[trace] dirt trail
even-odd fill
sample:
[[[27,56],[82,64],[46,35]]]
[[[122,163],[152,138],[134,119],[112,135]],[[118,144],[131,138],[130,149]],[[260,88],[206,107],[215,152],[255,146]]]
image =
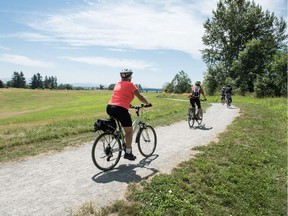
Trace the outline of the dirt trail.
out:
[[[168,173],[182,161],[189,159],[194,152],[190,149],[195,146],[205,145],[216,139],[218,134],[224,131],[225,129],[239,113],[239,109],[233,106],[229,109],[220,104],[213,104],[204,115],[204,119],[201,127],[190,129],[186,121],[179,122],[169,126],[156,128],[158,140],[158,145],[154,155],[146,160],[140,155],[135,145],[133,151],[138,158],[133,162],[121,158],[120,162],[113,171],[105,173],[101,172],[93,165],[90,154],[91,150],[92,142],[86,144],[80,147],[69,149],[59,153],[34,158],[18,163],[10,163],[0,165],[0,215],[3,216],[13,215],[22,216],[67,215],[86,202],[93,201],[99,208],[109,204],[114,201],[124,197],[125,190],[129,182],[138,182],[157,173]]]

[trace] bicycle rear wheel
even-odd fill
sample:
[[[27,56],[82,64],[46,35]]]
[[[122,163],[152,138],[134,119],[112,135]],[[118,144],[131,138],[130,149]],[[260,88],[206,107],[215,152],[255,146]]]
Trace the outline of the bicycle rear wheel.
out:
[[[98,136],[93,145],[92,150],[92,159],[95,166],[99,169],[105,171],[111,170],[112,169],[116,166],[120,159],[122,151],[121,144],[120,140],[116,138],[114,134],[105,132]]]
[[[190,107],[188,115],[188,119],[186,120],[188,120],[188,124],[190,128],[193,127],[193,126],[195,122],[195,118],[193,114],[193,109],[191,108]]]
[[[201,115],[200,116],[199,112],[196,120],[199,126],[202,122],[203,118],[203,114]]]
[[[156,148],[157,142],[157,138],[156,133],[153,127],[148,125],[145,125],[144,127],[140,129],[137,135],[137,137],[138,147],[140,152],[144,157],[148,157],[152,155],[154,152]]]

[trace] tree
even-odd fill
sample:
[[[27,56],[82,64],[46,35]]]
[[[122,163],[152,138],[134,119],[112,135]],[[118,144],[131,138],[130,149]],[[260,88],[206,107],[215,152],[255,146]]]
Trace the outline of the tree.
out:
[[[210,79],[206,81],[207,87],[212,86],[215,91],[215,80],[219,87],[226,84],[227,80],[235,80],[235,87],[243,93],[244,91],[254,92],[254,84],[258,76],[262,75],[266,69],[271,63],[275,54],[285,46],[285,40],[287,39],[286,30],[286,22],[281,18],[280,20],[272,14],[267,11],[263,12],[261,7],[253,2],[245,0],[220,0],[217,4],[217,8],[213,13],[212,19],[207,19],[204,25],[205,32],[202,40],[206,48],[202,52],[202,59],[206,62],[208,69],[205,76]]]
[[[52,76],[51,77],[49,76],[48,78],[46,75],[43,83],[45,89],[56,89],[57,87],[57,78]]]
[[[257,97],[272,96],[286,96],[287,98],[287,59],[288,55],[287,52],[279,52],[274,56],[272,64],[267,68],[262,75],[263,76],[257,76],[255,84],[255,92]]]
[[[4,84],[2,80],[0,80],[0,88],[4,88]]]
[[[174,91],[174,87],[172,83],[170,82],[168,82],[164,84],[162,88],[164,92],[169,93],[173,93]]]
[[[35,73],[31,79],[30,86],[32,89],[43,89],[44,85],[43,86],[42,75],[41,77],[40,73],[37,73],[36,75]]]
[[[21,73],[14,71],[11,82],[11,86],[15,88],[24,88],[26,87],[26,83],[24,75],[22,71],[20,72]]]
[[[187,93],[191,91],[191,81],[188,75],[182,70],[177,74],[176,74],[171,83],[167,83],[165,87],[164,85],[164,92],[172,93]]]
[[[63,84],[61,83],[58,87],[57,85],[57,89],[62,90],[73,90],[73,86],[70,84]]]
[[[135,84],[135,85],[139,91],[140,92],[144,91],[143,90],[142,86],[140,85],[142,84]]]
[[[108,88],[108,90],[113,90],[115,86],[115,84],[110,84]]]

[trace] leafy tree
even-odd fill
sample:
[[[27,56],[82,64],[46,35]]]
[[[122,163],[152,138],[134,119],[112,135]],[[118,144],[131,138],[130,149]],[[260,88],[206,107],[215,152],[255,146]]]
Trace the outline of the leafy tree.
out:
[[[24,88],[26,87],[26,83],[24,75],[22,71],[20,72],[21,73],[14,71],[11,82],[11,86],[15,88]]]
[[[207,48],[202,51],[202,57],[208,67],[205,78],[206,78],[207,90],[212,92],[217,89],[215,86],[216,82],[219,86],[225,85],[227,80],[235,80],[235,87],[242,92],[249,91],[254,91],[254,84],[258,76],[262,75],[266,69],[271,63],[275,54],[285,46],[285,40],[287,39],[286,30],[286,22],[281,18],[280,20],[268,11],[263,12],[261,7],[253,2],[245,0],[220,0],[217,4],[217,8],[213,13],[212,19],[207,19],[204,24],[205,32],[202,41]],[[214,87],[211,89],[207,88]]]
[[[255,84],[255,92],[257,97],[272,96],[286,96],[287,98],[287,56],[288,58],[287,52],[278,52],[274,57],[274,59],[271,65],[269,65],[268,69],[264,71],[264,72],[260,77],[258,74]]]
[[[177,74],[176,74],[171,83],[166,85],[164,89],[165,92],[167,92],[171,93],[171,91],[174,93],[186,93],[191,91],[191,81],[188,75],[182,70]],[[172,90],[173,88],[173,91]]]
[[[173,93],[174,91],[174,87],[172,83],[168,82],[164,84],[162,89],[163,89],[164,92],[169,93]]]

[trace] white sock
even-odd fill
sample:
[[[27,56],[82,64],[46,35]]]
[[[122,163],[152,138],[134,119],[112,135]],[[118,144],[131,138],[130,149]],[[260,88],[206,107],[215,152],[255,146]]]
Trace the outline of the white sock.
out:
[[[131,154],[132,153],[132,149],[130,149],[126,148],[126,152],[127,154]]]

